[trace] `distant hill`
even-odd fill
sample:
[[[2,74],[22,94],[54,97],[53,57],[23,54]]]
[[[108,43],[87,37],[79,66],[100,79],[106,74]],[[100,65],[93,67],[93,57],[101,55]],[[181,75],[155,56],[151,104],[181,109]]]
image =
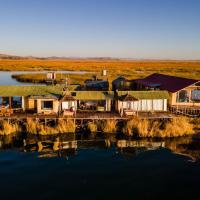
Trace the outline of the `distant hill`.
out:
[[[121,60],[120,58],[104,57],[84,57],[86,58],[80,57],[60,57],[56,56],[46,57],[42,57],[26,56],[18,56],[14,55],[0,54],[0,60],[7,60],[5,59],[13,60],[22,60],[27,59],[32,60],[30,59],[45,60]]]
[[[94,60],[105,61],[103,60],[110,61],[130,61],[194,61],[192,62],[196,61],[199,62],[200,60],[189,60],[185,59],[180,60],[168,59],[146,59],[128,58],[124,58],[106,57],[62,57],[56,56],[44,57],[26,56],[20,56],[4,54],[0,54],[0,60],[7,60],[5,59],[14,60],[84,60]]]
[[[22,57],[18,56],[8,55],[4,54],[0,54],[0,59],[14,59],[12,60],[22,59]]]

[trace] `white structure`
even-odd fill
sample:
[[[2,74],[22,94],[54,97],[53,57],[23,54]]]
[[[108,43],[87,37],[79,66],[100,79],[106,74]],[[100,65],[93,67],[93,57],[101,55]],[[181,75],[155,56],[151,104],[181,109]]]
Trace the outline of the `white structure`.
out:
[[[160,112],[167,111],[167,105],[168,93],[165,91],[129,91],[131,92],[123,91],[119,91],[118,94],[118,98],[116,102],[116,108],[120,113],[123,111],[142,112],[151,112],[149,111],[156,112]]]
[[[107,70],[103,69],[105,70],[102,70],[102,76],[107,76]]]
[[[47,79],[55,80],[56,78],[56,73],[54,72],[48,72],[47,75]]]

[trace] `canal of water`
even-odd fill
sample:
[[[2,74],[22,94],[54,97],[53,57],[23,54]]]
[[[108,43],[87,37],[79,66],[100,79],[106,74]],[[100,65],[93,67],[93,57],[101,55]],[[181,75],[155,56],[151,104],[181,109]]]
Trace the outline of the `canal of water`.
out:
[[[87,136],[68,135],[64,136],[40,137],[13,138],[9,137],[0,137],[0,194],[2,200],[19,199],[27,199],[32,200],[39,199],[43,200],[68,199],[83,199],[87,200],[106,199],[178,199],[192,199],[198,191],[200,183],[200,138],[196,136],[195,138],[189,137],[170,140],[136,140],[129,138],[117,137],[116,135],[104,136],[93,135]]]
[[[46,71],[11,71],[13,72],[7,71],[0,71],[0,85],[36,85],[33,83],[28,83],[20,82],[13,78],[12,77],[13,74],[35,74],[33,73],[37,74],[38,73],[43,74],[48,72]],[[91,73],[92,72],[80,71],[56,71],[56,73],[69,74],[83,74],[83,75],[87,73]]]

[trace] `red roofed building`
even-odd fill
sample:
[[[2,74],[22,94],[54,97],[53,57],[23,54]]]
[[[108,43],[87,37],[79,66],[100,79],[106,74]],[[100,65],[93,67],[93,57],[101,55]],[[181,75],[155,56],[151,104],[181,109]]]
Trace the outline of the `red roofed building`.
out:
[[[135,81],[135,82],[137,86],[137,90],[142,90],[146,89],[149,90],[165,90],[169,92],[170,98],[169,102],[170,106],[191,106],[200,107],[200,81],[198,80],[184,78],[173,76],[166,75],[155,73],[143,79],[139,79]]]

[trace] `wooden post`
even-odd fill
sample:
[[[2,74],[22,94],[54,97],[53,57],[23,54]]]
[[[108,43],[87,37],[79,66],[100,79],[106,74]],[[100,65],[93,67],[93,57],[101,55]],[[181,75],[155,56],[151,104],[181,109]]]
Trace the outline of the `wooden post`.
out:
[[[12,106],[12,97],[9,97],[9,107],[11,110]]]

